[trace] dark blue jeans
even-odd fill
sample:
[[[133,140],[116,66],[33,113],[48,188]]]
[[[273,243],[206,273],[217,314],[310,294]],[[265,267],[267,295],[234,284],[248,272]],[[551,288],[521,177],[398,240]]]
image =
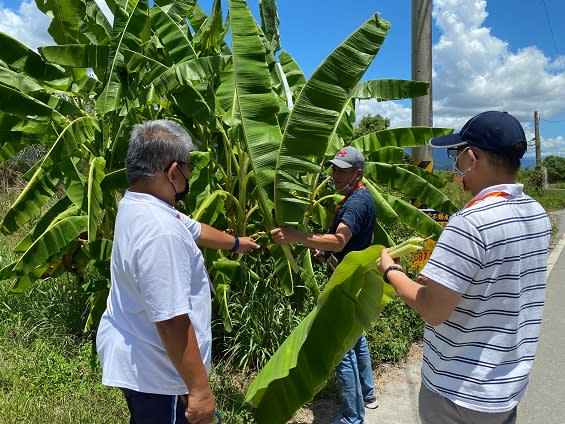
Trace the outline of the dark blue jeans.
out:
[[[363,424],[365,415],[364,404],[376,400],[370,355],[367,343],[365,336],[361,336],[355,346],[344,357],[336,368],[336,374],[339,386],[339,394],[341,403],[342,417],[334,424]]]

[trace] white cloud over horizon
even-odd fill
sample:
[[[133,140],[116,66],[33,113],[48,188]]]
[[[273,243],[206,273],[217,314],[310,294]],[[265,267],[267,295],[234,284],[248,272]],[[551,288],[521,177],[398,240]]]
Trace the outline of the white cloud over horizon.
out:
[[[561,64],[565,62],[564,57],[548,58],[537,46],[529,46],[512,51],[508,43],[493,35],[490,28],[483,26],[487,17],[486,0],[434,0],[433,16],[434,22],[441,34],[433,49],[433,126],[460,129],[470,117],[487,110],[504,110],[514,115],[523,125],[528,139],[533,138],[533,114],[535,110],[548,119],[562,115],[565,108],[565,73]],[[393,127],[409,126],[411,122],[411,112],[409,106],[401,106],[396,102],[378,103],[372,100],[360,102],[357,115],[358,119],[367,114],[380,114],[389,118]],[[565,134],[545,139],[542,134],[542,156],[554,151],[565,155]]]
[[[36,4],[32,1],[23,1],[17,11],[12,10],[4,6],[4,3],[0,1],[0,31],[9,35],[34,50],[41,46],[54,44],[53,40],[49,34],[48,29],[51,19],[37,8]]]

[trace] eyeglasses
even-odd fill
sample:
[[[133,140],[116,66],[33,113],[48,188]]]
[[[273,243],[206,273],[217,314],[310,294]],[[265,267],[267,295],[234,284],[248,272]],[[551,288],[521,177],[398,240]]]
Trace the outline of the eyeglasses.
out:
[[[465,146],[461,146],[454,148],[448,148],[447,151],[448,158],[452,160],[452,161],[456,161],[460,154],[467,150],[467,149],[471,150],[471,151],[477,160],[479,156],[476,151],[472,149],[469,145],[463,145]]]
[[[448,158],[452,160],[453,162],[458,156],[459,152],[459,148],[455,147],[457,148],[448,148],[447,151]]]

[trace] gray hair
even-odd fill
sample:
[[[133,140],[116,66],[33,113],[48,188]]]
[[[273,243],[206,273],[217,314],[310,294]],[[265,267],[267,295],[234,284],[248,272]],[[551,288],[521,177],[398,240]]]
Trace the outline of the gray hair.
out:
[[[153,120],[134,125],[129,142],[125,163],[127,178],[129,184],[141,179],[150,178],[163,171],[171,164],[176,161],[181,162],[188,162],[189,153],[195,149],[191,137],[183,127],[177,123],[169,120]]]

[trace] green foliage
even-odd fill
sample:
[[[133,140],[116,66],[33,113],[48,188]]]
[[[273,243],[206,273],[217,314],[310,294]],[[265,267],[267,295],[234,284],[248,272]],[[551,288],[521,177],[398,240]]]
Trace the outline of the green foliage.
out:
[[[192,193],[185,199],[185,211],[192,211],[202,221],[237,235],[267,232],[276,224],[308,226],[315,205],[328,216],[333,212],[319,199],[324,191],[319,179],[325,161],[344,145],[354,143],[355,99],[375,98],[381,101],[425,95],[429,87],[425,82],[393,80],[360,81],[386,36],[389,24],[375,13],[325,59],[308,81],[289,53],[281,53],[279,66],[276,55],[280,48],[276,2],[261,3],[261,26],[256,23],[244,0],[230,0],[228,19],[224,21],[219,0],[208,18],[195,2],[178,3],[167,0],[154,4],[141,0],[126,4],[111,3],[114,20],[110,25],[94,0],[61,3],[49,0],[39,7],[53,19],[49,29],[57,45],[39,47],[39,54],[8,36],[1,33],[0,71],[0,163],[31,146],[42,145],[46,151],[25,176],[26,186],[6,213],[0,227],[6,235],[26,231],[17,248],[18,258],[3,268],[0,278],[12,281],[14,290],[24,291],[40,280],[68,272],[82,274],[91,264],[99,269],[101,279],[109,279],[108,259],[117,204],[126,187],[123,165],[131,125],[144,120],[163,118],[181,121],[196,141],[199,152],[194,154],[195,171],[191,176]],[[395,164],[402,147],[421,145],[431,137],[451,131],[440,129],[384,129],[356,139],[373,164]],[[274,280],[290,296],[296,287],[306,286],[311,297],[319,294],[307,256],[301,248],[273,246],[269,249],[277,271]],[[377,218],[382,240],[390,241],[385,228],[397,220],[414,224],[424,236],[442,231],[417,210],[391,196],[380,195],[386,182],[374,177],[370,189],[382,214]],[[425,203],[452,208],[438,193],[439,182],[406,167],[394,189],[402,192],[418,186]],[[230,282],[218,272],[211,272],[222,306],[218,309],[228,330],[230,325]],[[89,326],[96,323],[99,310],[104,306],[105,283],[91,292]],[[209,252],[206,256],[209,269],[225,254]],[[231,49],[225,39],[228,25],[231,29]],[[284,90],[284,79],[289,83],[290,94]],[[289,95],[295,106],[289,111]],[[56,194],[60,202],[49,203]],[[186,20],[192,25],[187,33]]]
[[[373,115],[370,114],[363,117],[359,123],[358,127],[355,130],[353,137],[355,139],[365,135],[386,129],[390,127],[390,119],[384,117],[379,114]]]
[[[442,187],[442,192],[451,200],[458,210],[462,209],[471,199],[471,194],[463,190],[463,189],[460,185],[453,181],[453,172],[446,170],[441,170],[439,171],[435,171],[433,172],[447,181],[447,182],[443,188]]]
[[[544,158],[542,162],[543,166],[547,169],[548,182],[550,183],[564,181],[565,179],[565,157],[551,155]]]
[[[547,189],[543,190],[541,194],[532,196],[544,207],[545,211],[552,211],[565,208],[565,191],[562,189]]]
[[[405,356],[413,342],[423,337],[424,322],[419,316],[398,297],[386,305],[373,327],[368,333],[368,342],[374,366],[382,362],[397,362]]]
[[[543,187],[544,179],[542,170],[538,167],[533,168],[527,168],[519,169],[516,176],[516,180],[524,185],[524,192],[529,195],[533,196],[537,196],[541,195],[543,191]]]
[[[241,279],[233,282],[229,301],[232,330],[227,332],[219,319],[213,323],[214,343],[214,359],[223,362],[225,366],[245,372],[262,368],[282,342],[299,323],[313,306],[313,298],[308,296],[305,301],[297,301],[301,292],[305,292],[304,288],[295,292],[293,298],[289,299],[276,282],[273,271],[274,265],[267,252],[262,252],[261,257],[253,258],[248,257],[245,261],[247,266],[252,265],[258,272],[259,280],[253,279],[243,275]]]

